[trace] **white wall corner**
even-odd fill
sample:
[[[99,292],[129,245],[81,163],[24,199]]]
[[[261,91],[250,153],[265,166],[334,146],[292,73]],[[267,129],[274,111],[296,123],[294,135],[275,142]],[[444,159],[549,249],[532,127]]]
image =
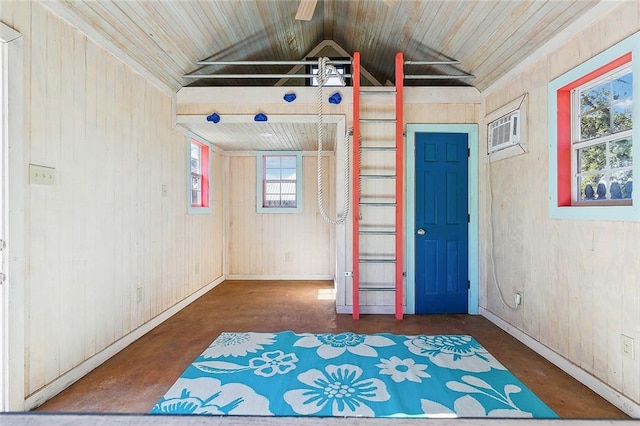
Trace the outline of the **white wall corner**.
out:
[[[113,343],[100,352],[91,357],[26,398],[24,405],[24,410],[30,410],[39,406],[59,393],[115,355],[160,324],[173,316],[181,310],[224,281],[224,276],[221,276],[216,279],[155,317]]]
[[[640,418],[640,405],[591,374],[582,369],[571,361],[565,358],[553,350],[491,312],[484,308],[480,308],[480,314],[553,364],[590,389],[631,417],[636,419]]]

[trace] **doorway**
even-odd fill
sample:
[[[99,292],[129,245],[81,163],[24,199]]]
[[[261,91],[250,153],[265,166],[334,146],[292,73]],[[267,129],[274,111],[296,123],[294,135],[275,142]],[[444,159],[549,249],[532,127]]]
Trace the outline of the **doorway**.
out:
[[[477,196],[478,129],[476,124],[418,125],[408,124],[407,129],[407,207],[407,265],[407,313],[421,314],[444,313],[462,313],[477,314],[478,309]]]
[[[0,411],[21,411],[24,407],[24,287],[24,244],[25,166],[27,157],[23,141],[23,40],[21,34],[0,22],[0,248],[0,359]]]

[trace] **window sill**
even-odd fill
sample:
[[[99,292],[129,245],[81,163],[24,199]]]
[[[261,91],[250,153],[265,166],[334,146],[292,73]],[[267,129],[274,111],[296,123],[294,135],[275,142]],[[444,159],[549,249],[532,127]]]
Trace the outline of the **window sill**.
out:
[[[574,201],[570,207],[598,206],[632,206],[633,204],[631,200],[603,200],[601,201],[595,200],[591,201]]]
[[[274,208],[264,207],[260,207],[257,209],[257,213],[262,214],[298,214],[302,213],[302,209],[297,207],[298,208]]]
[[[211,207],[199,207],[189,206],[188,209],[188,214],[208,214],[212,212]]]
[[[640,209],[635,205],[633,205],[627,201],[616,201],[609,200],[600,202],[583,202],[567,206],[556,206],[550,205],[549,212],[549,217],[553,219],[590,220],[617,221],[627,221],[636,222],[640,221]]]

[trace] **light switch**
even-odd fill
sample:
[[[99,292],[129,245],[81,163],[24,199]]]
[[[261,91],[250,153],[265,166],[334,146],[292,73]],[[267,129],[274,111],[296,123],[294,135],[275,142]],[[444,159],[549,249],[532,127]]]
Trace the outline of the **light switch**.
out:
[[[45,185],[52,186],[56,184],[55,168],[32,164],[29,164],[29,180],[30,184]]]

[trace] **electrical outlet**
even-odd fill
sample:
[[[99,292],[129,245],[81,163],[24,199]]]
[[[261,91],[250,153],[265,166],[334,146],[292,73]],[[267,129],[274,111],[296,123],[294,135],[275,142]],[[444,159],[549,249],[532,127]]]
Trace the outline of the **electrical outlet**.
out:
[[[29,183],[31,184],[46,185],[51,186],[55,185],[55,168],[43,166],[33,164],[29,164]]]
[[[634,339],[630,337],[623,334],[621,336],[621,346],[622,354],[627,357],[631,359],[635,359],[634,348]]]
[[[136,299],[137,303],[138,303],[142,302],[143,298],[143,291],[142,287],[138,287],[136,290]]]
[[[514,295],[514,301],[516,308],[523,305],[523,293],[521,292],[516,292]]]
[[[198,274],[199,274],[200,270],[200,268],[199,263],[196,263],[195,266],[195,273]]]
[[[166,198],[168,190],[167,189],[167,185],[165,184],[164,183],[161,187],[161,196]]]

